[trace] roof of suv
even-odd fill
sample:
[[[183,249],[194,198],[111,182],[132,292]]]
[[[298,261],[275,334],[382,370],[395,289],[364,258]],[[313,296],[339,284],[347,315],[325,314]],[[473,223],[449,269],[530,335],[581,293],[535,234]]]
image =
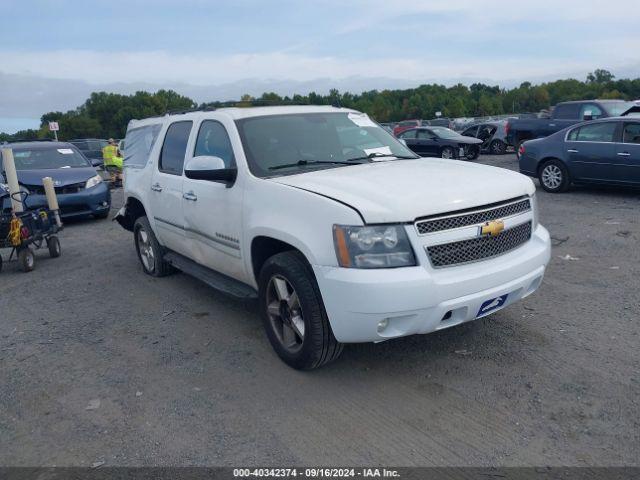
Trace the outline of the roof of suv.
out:
[[[252,117],[276,115],[316,113],[361,113],[351,109],[328,106],[322,106],[311,105],[307,106],[283,106],[249,107],[228,107],[211,110],[194,111],[176,114],[168,114],[161,116],[138,120],[131,120],[130,127],[144,125],[161,123],[166,119],[194,119],[207,118],[213,115],[222,113],[234,120]]]

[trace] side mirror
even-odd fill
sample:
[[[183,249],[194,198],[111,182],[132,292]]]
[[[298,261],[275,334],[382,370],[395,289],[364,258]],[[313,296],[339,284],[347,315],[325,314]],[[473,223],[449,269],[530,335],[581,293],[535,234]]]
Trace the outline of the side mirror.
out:
[[[185,176],[190,179],[205,180],[224,183],[228,185],[232,184],[235,180],[237,175],[237,168],[227,168],[224,162],[220,157],[212,156],[197,156],[188,160],[185,166]]]
[[[583,120],[585,121],[589,121],[593,119],[593,116],[591,111],[585,111],[583,115]]]
[[[91,165],[94,167],[98,167],[103,165],[103,160],[98,159],[96,158],[92,158],[91,160],[90,158]]]

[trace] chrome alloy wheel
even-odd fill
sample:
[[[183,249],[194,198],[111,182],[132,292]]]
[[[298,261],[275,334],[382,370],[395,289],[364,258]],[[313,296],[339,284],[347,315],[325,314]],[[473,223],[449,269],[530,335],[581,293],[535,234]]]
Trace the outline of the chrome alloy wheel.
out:
[[[273,275],[269,281],[266,293],[266,303],[267,313],[273,330],[282,346],[291,353],[296,353],[301,349],[304,341],[305,325],[298,296],[292,285],[282,275]]]
[[[144,266],[147,271],[152,272],[155,268],[155,256],[149,235],[144,228],[139,228],[137,233],[138,237],[138,246],[140,258]]]
[[[562,183],[563,178],[562,177],[563,175],[561,169],[556,165],[551,164],[544,167],[542,173],[541,178],[544,185],[548,188],[554,190],[560,187]]]
[[[453,150],[447,147],[442,150],[441,157],[445,159],[452,159],[453,157]]]

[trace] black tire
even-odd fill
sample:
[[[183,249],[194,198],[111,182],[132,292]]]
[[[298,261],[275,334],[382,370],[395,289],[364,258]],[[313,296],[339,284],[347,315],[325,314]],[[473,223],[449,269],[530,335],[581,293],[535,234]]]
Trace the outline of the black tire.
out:
[[[61,256],[61,246],[59,240],[57,236],[53,235],[48,237],[46,241],[49,252],[51,258],[56,258]]]
[[[271,345],[282,360],[295,369],[308,370],[320,367],[334,360],[341,354],[343,347],[334,337],[314,275],[304,256],[298,252],[289,251],[277,254],[267,260],[261,270],[259,277],[259,293],[260,311],[265,329]],[[296,346],[284,346],[284,327],[278,329],[278,325],[282,326],[287,316],[289,325],[293,325],[293,320],[296,316],[304,325],[303,336],[295,336]],[[297,295],[297,306],[288,308],[289,302],[279,297],[273,297],[273,290],[275,279],[284,280],[293,293]],[[281,314],[271,315],[268,305],[278,301]]]
[[[144,272],[149,275],[156,277],[166,276],[172,272],[172,267],[164,259],[164,249],[158,242],[146,216],[141,216],[134,222],[134,238],[137,254]]]
[[[442,148],[441,153],[441,158],[450,159],[456,158],[455,157],[455,153],[452,147],[447,146]]]
[[[502,155],[506,153],[506,149],[507,147],[505,143],[503,141],[499,140],[493,140],[490,145],[490,152],[495,155]]]
[[[469,146],[466,150],[465,158],[468,160],[475,160],[479,157],[480,151],[480,147],[476,145],[469,145]]]
[[[540,184],[545,191],[553,193],[558,193],[567,191],[571,183],[569,172],[565,166],[561,161],[555,159],[551,159],[544,162],[539,169],[538,176]]]
[[[32,249],[28,247],[23,247],[25,248],[21,248],[18,254],[18,260],[21,267],[24,272],[28,272],[32,271],[35,267],[35,257],[34,253]]]

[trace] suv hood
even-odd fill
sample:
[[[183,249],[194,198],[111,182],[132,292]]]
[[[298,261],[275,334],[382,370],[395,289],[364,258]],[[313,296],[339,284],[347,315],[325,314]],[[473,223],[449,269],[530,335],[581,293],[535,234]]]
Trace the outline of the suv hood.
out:
[[[518,173],[505,169],[459,161],[427,158],[412,160],[400,160],[341,167],[275,178],[270,179],[276,182],[323,195],[349,205],[358,210],[367,224],[383,223],[412,222],[417,218],[480,206],[535,193],[535,187],[530,179]]]
[[[44,169],[36,170],[17,170],[18,179],[20,184],[43,186],[43,177],[51,177],[56,187],[61,186],[65,186],[77,183],[85,182],[90,178],[98,174],[94,167],[76,167],[74,168]]]

